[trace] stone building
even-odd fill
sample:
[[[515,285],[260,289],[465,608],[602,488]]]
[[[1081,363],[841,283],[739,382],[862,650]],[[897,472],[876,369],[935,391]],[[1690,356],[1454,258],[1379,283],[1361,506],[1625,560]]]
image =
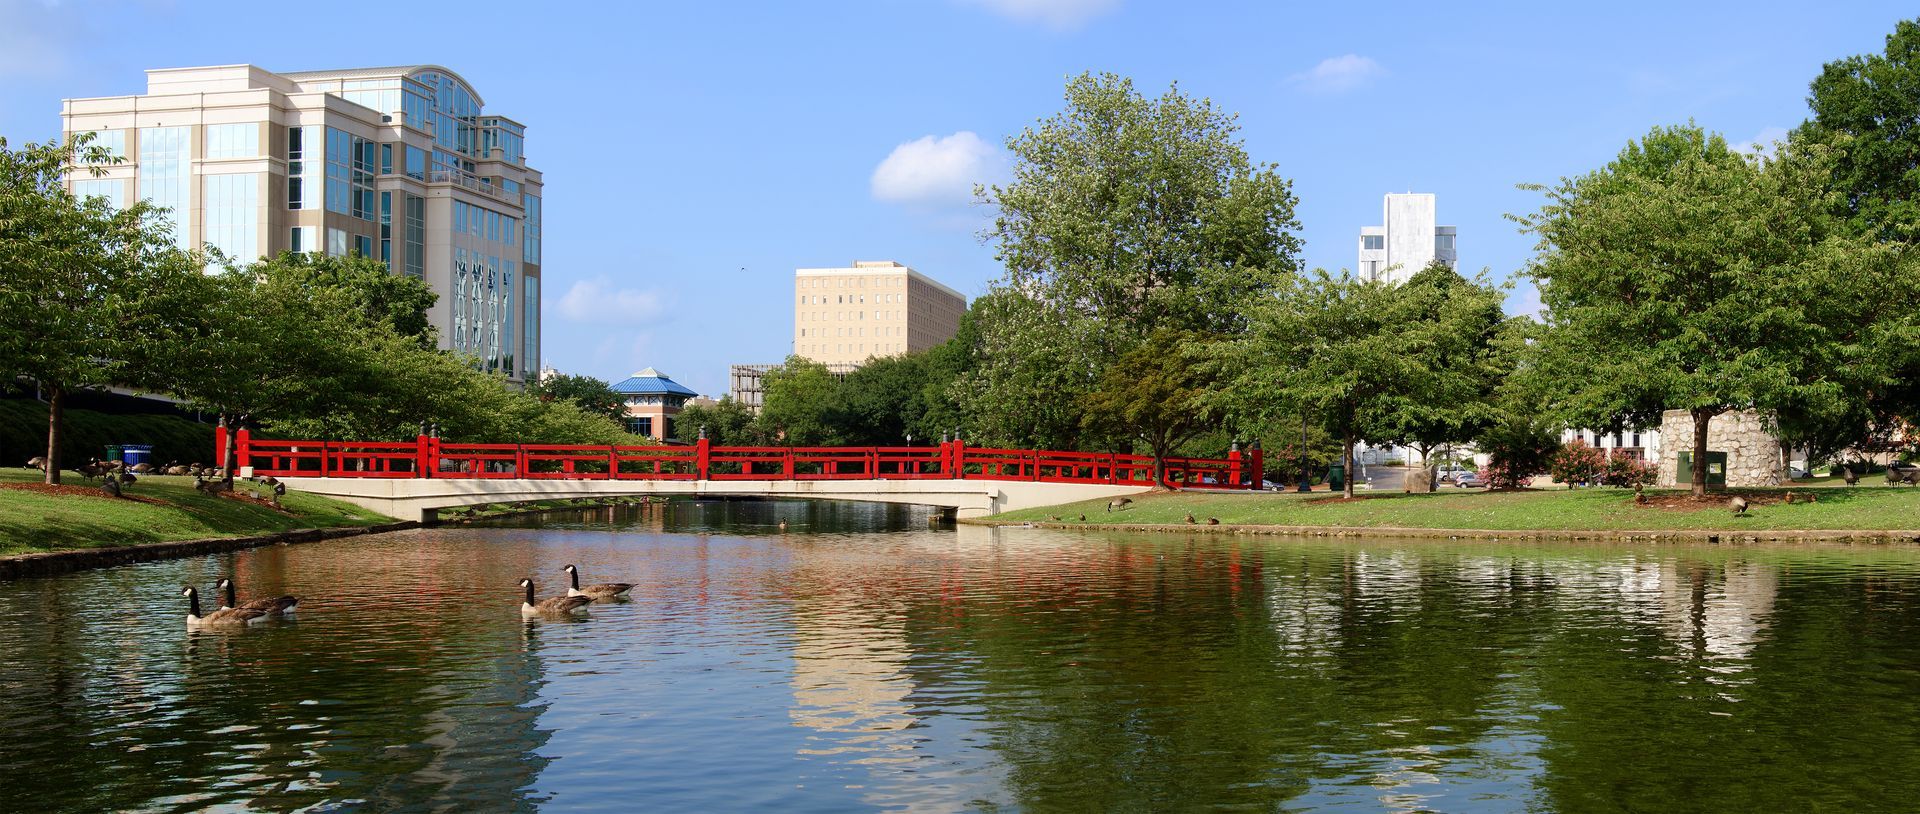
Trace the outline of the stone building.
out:
[[[1725,467],[1726,487],[1778,486],[1788,481],[1788,454],[1777,436],[1767,427],[1762,413],[1752,410],[1723,413],[1713,418],[1709,427],[1707,447],[1710,453],[1725,453],[1727,457]],[[1658,446],[1656,484],[1663,487],[1674,487],[1689,482],[1678,473],[1680,454],[1692,452],[1694,432],[1692,415],[1686,410],[1669,410],[1664,413],[1660,435],[1665,441]]]

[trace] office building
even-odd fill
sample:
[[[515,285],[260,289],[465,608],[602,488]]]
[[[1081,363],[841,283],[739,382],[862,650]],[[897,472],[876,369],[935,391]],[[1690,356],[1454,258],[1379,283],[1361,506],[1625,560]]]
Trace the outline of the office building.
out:
[[[1402,283],[1436,260],[1445,261],[1449,266],[1457,267],[1456,226],[1436,226],[1436,207],[1434,194],[1386,194],[1383,205],[1383,225],[1362,228],[1359,238],[1358,263],[1355,270],[1359,279]]]
[[[146,94],[64,100],[62,129],[69,134],[87,132],[127,160],[98,177],[77,172],[68,183],[76,194],[102,196],[117,205],[144,198],[171,210],[174,235],[181,247],[209,246],[239,264],[287,251],[375,257],[396,273],[423,279],[440,297],[429,314],[444,348],[474,356],[481,367],[523,382],[540,369],[541,173],[526,165],[524,125],[484,111],[481,95],[454,71],[432,65],[279,73],[248,65],[148,70]]]
[[[966,298],[947,286],[900,263],[889,261],[856,261],[851,267],[795,270],[795,322],[793,354],[816,361],[857,365],[870,358],[925,350],[946,341],[957,332],[960,318],[967,306]]]

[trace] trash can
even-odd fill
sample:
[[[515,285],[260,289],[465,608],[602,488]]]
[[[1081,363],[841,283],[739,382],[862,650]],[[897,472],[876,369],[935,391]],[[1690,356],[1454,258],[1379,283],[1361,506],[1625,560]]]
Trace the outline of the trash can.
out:
[[[124,462],[129,466],[145,463],[151,463],[151,455],[152,445],[142,444],[130,444],[121,446]]]
[[[1343,491],[1345,487],[1345,472],[1343,464],[1334,464],[1329,466],[1327,481],[1330,491]]]
[[[118,445],[110,445],[105,447],[106,452],[105,461],[122,461],[123,447]]]

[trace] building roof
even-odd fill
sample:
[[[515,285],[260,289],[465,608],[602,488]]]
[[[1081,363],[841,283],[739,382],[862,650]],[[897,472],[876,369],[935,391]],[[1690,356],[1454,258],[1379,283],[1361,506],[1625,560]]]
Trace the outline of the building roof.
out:
[[[653,368],[648,367],[611,386],[614,391],[626,395],[675,395],[691,397],[699,395],[694,391],[674,381],[669,377]]]
[[[284,72],[277,75],[296,82],[326,80],[347,80],[410,76],[421,71],[433,71],[447,75],[462,84],[474,97],[475,101],[484,108],[485,102],[472,83],[459,74],[443,66],[429,63],[411,65]]]

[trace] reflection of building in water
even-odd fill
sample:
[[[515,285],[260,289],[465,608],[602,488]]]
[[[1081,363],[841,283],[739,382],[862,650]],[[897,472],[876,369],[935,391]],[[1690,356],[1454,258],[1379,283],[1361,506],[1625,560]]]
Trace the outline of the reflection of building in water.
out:
[[[860,601],[858,597],[829,595],[795,600],[792,686],[795,700],[791,714],[795,724],[825,734],[832,745],[806,749],[805,754],[836,754],[871,751],[873,761],[885,760],[885,753],[909,750],[912,745],[904,740],[889,744],[883,734],[903,730],[915,722],[906,699],[913,688],[905,669],[911,655],[900,620],[873,608],[851,607]]]
[[[1658,625],[1663,633],[1690,656],[1739,661],[1746,659],[1765,633],[1778,589],[1777,576],[1770,566],[1732,560],[1717,563],[1671,559],[1655,561],[1635,560],[1616,565],[1611,576],[1623,601],[1622,614],[1643,618]]]

